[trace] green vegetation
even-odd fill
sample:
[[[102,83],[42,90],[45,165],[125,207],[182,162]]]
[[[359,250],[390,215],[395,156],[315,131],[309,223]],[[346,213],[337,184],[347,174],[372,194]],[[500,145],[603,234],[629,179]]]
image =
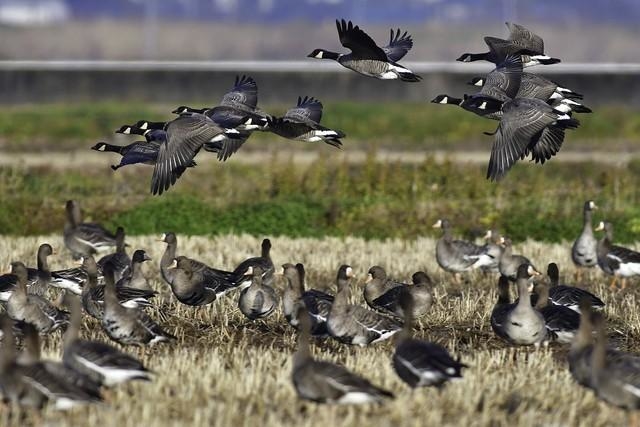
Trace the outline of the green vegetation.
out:
[[[476,237],[489,227],[496,227],[517,241],[529,238],[546,241],[572,240],[581,228],[581,206],[586,199],[594,199],[603,208],[595,214],[597,220],[606,218],[615,224],[616,241],[635,241],[640,231],[640,193],[636,184],[640,179],[640,163],[634,162],[622,167],[588,163],[572,164],[551,161],[542,167],[519,163],[499,184],[484,180],[484,165],[440,163],[430,160],[417,164],[376,162],[371,154],[364,163],[349,163],[332,154],[307,164],[295,164],[292,159],[267,158],[260,164],[204,162],[188,173],[162,197],[152,197],[148,192],[151,168],[144,166],[124,168],[115,173],[106,166],[86,170],[80,165],[73,165],[63,171],[46,168],[0,168],[0,232],[19,235],[58,232],[64,222],[63,203],[69,197],[79,200],[88,219],[105,223],[112,228],[122,224],[130,234],[149,234],[172,230],[186,234],[210,234],[241,233],[314,237],[325,235],[343,236],[352,235],[380,239],[392,237],[410,238],[435,234],[430,225],[439,217],[448,217],[455,226],[457,234]]]
[[[494,130],[497,123],[480,118],[457,107],[437,105],[426,102],[417,104],[389,103],[382,105],[369,105],[354,103],[338,103],[325,106],[323,124],[346,131],[348,137],[344,143],[350,147],[377,147],[434,149],[484,147],[490,139],[481,132]],[[0,149],[16,151],[50,150],[56,151],[87,148],[98,140],[113,139],[115,130],[122,124],[135,122],[139,119],[164,120],[173,117],[169,112],[175,105],[157,105],[106,103],[92,104],[50,105],[35,105],[5,108],[0,119]],[[637,111],[627,108],[611,106],[598,109],[597,114],[579,115],[582,125],[578,130],[570,132],[569,144],[573,145],[580,141],[579,149],[603,149],[603,140],[607,145],[607,150],[625,149],[630,141],[640,138],[640,116]],[[252,139],[254,148],[262,142],[277,138],[269,134],[257,134]],[[266,106],[265,110],[277,115],[286,111],[286,106]]]

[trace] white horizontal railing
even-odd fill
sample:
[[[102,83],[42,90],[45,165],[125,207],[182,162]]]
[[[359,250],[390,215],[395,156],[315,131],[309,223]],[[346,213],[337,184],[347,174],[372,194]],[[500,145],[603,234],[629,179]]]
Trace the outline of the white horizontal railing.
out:
[[[290,61],[132,61],[55,60],[51,61],[29,60],[7,61],[0,61],[0,71],[36,71],[40,70],[63,71],[204,71],[257,72],[348,72],[333,62],[310,59]],[[549,74],[640,74],[640,63],[561,63],[550,66],[528,67],[527,71],[543,71]],[[485,62],[463,63],[453,61],[449,62],[407,62],[402,63],[417,73],[448,73],[461,74],[486,72],[492,69],[493,65]]]

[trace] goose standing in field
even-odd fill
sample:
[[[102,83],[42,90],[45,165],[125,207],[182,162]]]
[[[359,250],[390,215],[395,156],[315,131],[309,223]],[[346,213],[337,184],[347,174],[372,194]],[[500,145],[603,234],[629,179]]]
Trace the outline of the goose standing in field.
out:
[[[77,297],[69,295],[64,299],[71,311],[71,318],[70,325],[64,335],[63,363],[66,368],[84,376],[94,383],[108,387],[132,380],[139,380],[150,381],[152,373],[137,359],[107,344],[97,341],[83,340],[78,337],[81,324],[81,314],[80,303]]]
[[[366,379],[351,372],[341,365],[336,364],[326,361],[316,361],[311,354],[309,340],[311,325],[311,319],[304,305],[299,305],[296,316],[299,324],[298,346],[293,358],[292,382],[299,397],[305,399],[320,403],[341,404],[355,404],[376,403],[393,398],[393,394],[372,384]]]
[[[541,313],[536,310],[531,306],[530,299],[529,284],[528,280],[531,276],[540,274],[529,264],[524,263],[518,267],[516,284],[518,289],[518,293],[519,299],[517,304],[509,305],[509,308],[504,310],[500,316],[492,316],[492,327],[499,330],[498,335],[513,344],[520,345],[538,345],[547,339],[547,331],[544,318]],[[501,286],[504,286],[504,279],[500,279],[502,280]]]
[[[127,287],[144,291],[154,291],[148,282],[142,271],[142,264],[146,261],[152,260],[144,250],[139,249],[134,252],[131,261],[130,270],[130,274],[120,279],[116,284],[116,288]]]
[[[496,335],[505,340],[508,340],[508,337],[505,326],[507,319],[507,315],[516,307],[517,303],[512,303],[510,299],[510,293],[509,289],[510,285],[509,280],[506,276],[501,275],[498,281],[497,290],[498,288],[498,298],[492,310],[490,321],[492,329]]]
[[[275,268],[270,253],[272,246],[270,239],[264,238],[261,244],[261,255],[257,257],[251,257],[243,261],[236,267],[232,273],[233,280],[241,284],[239,285],[242,289],[250,284],[246,282],[251,280],[251,273],[247,273],[250,267],[260,267],[264,272],[269,271],[273,272]]]
[[[580,288],[574,286],[560,285],[559,282],[559,272],[558,267],[555,263],[551,263],[548,265],[547,274],[550,280],[549,299],[553,304],[566,307],[580,314],[579,304],[582,299],[586,299],[594,310],[599,310],[603,308],[605,304],[601,299],[589,292]]]
[[[92,255],[100,251],[107,250],[116,245],[115,236],[99,224],[82,222],[82,216],[79,204],[73,200],[66,201],[66,220],[63,233],[65,246],[70,250],[74,258],[78,259],[82,256]]]
[[[299,327],[297,315],[295,315],[298,305],[303,304],[306,308],[311,324],[310,331],[312,336],[327,336],[328,332],[326,323],[334,300],[333,296],[321,291],[314,289],[305,290],[305,273],[304,266],[300,263],[295,265],[289,263],[282,265],[282,273],[287,280],[287,285],[285,288],[282,300],[283,302],[283,310],[286,319],[290,325],[297,329]]]
[[[168,333],[160,326],[147,314],[143,311],[137,308],[128,308],[123,306],[119,303],[112,271],[105,271],[104,306],[104,312],[101,321],[102,326],[107,335],[113,340],[123,345],[153,345],[157,343],[170,341],[176,339],[176,337]]]
[[[439,266],[446,271],[454,274],[455,281],[459,283],[460,280],[459,273],[470,270],[475,262],[478,255],[482,253],[482,248],[471,242],[460,240],[454,240],[451,231],[451,226],[448,220],[444,219],[439,219],[433,226],[433,228],[442,228],[443,234],[436,244],[436,259]]]
[[[238,302],[238,306],[240,310],[248,319],[253,320],[267,317],[274,311],[278,304],[278,296],[274,288],[272,287],[274,279],[272,270],[265,271],[259,266],[251,267],[252,272],[252,281],[250,285],[242,290]]]
[[[283,117],[268,117],[268,122],[269,130],[274,133],[285,138],[312,143],[321,141],[337,148],[341,148],[342,144],[340,139],[346,136],[343,132],[330,129],[320,125],[323,110],[323,106],[321,102],[314,98],[305,96],[304,98],[298,97],[297,105],[287,111]]]
[[[403,328],[394,338],[395,344],[395,351],[392,359],[393,367],[398,376],[412,388],[430,386],[441,387],[450,380],[462,378],[461,369],[468,367],[458,360],[454,360],[445,348],[437,344],[412,338],[413,313],[413,296],[404,292],[400,298],[400,303],[407,314]]]
[[[41,334],[49,334],[68,322],[69,318],[68,313],[59,309],[43,297],[36,295],[28,294],[26,286],[27,282],[27,270],[23,263],[19,262],[12,262],[12,272],[17,278],[17,283],[15,289],[7,302],[6,311],[10,318],[17,322],[25,322],[33,324]]]
[[[116,252],[111,254],[106,255],[99,259],[97,263],[103,270],[107,263],[115,275],[115,280],[117,281],[130,273],[130,268],[131,260],[129,256],[126,252],[125,232],[123,227],[118,227],[116,231]]]
[[[54,253],[53,248],[47,243],[39,245],[37,255],[37,268],[27,268],[27,290],[29,294],[43,296],[45,293],[51,281],[51,273],[48,264],[47,258]],[[17,283],[17,277],[10,273],[0,276],[0,302],[6,302],[10,297]]]
[[[571,344],[567,358],[572,376],[579,384],[585,387],[591,388],[591,357],[593,350],[593,325],[592,318],[594,314],[590,302],[586,299],[580,299],[579,308],[581,313],[579,329]]]
[[[495,63],[501,62],[503,58],[509,55],[520,54],[522,58],[523,67],[527,67],[541,64],[545,65],[549,65],[561,62],[560,59],[550,57],[544,54],[544,43],[541,37],[533,33],[529,30],[517,24],[506,23],[510,31],[510,35],[508,40],[492,37],[484,37],[485,42],[489,48],[489,52],[477,54],[465,53],[460,56],[456,61],[465,62],[484,60]]]
[[[364,294],[365,300],[370,307],[382,312],[388,314],[404,319],[410,314],[414,319],[420,317],[428,312],[431,307],[433,300],[431,289],[433,284],[430,278],[426,273],[421,271],[414,273],[412,277],[413,285],[396,282],[388,278],[385,270],[379,266],[374,266],[369,269],[367,281],[364,290]],[[410,294],[412,299],[411,308],[411,313],[405,313],[405,309],[401,302],[404,294]]]
[[[592,200],[585,202],[583,209],[583,226],[581,234],[578,237],[573,244],[571,251],[571,256],[579,275],[583,267],[584,268],[590,268],[594,267],[598,264],[597,247],[598,242],[594,235],[592,225],[592,212],[598,208]]]
[[[501,246],[504,248],[499,262],[499,272],[510,280],[515,282],[519,266],[523,264],[528,264],[533,265],[529,259],[521,255],[513,254],[512,244],[511,240],[502,236],[499,241]]]
[[[549,288],[546,283],[540,282],[535,284],[534,291],[538,297],[534,308],[542,314],[547,328],[550,333],[558,342],[565,344],[571,343],[577,333],[580,323],[580,314],[570,308],[560,305],[552,304],[549,299]]]
[[[328,331],[332,337],[343,343],[364,346],[385,340],[401,330],[402,326],[398,321],[358,305],[349,304],[351,289],[350,279],[354,277],[352,269],[349,265],[343,265],[338,269],[337,280],[338,291],[331,308],[327,322]]]
[[[340,41],[343,46],[351,50],[350,54],[342,54],[321,49],[316,49],[307,56],[314,58],[335,60],[343,66],[364,75],[382,79],[398,79],[408,82],[419,82],[422,78],[397,62],[413,47],[411,36],[406,33],[400,35],[400,29],[394,34],[392,29],[389,45],[381,48],[362,30],[358,26],[354,26],[352,22],[343,20],[336,20],[336,24]]]
[[[597,243],[597,261],[600,268],[607,274],[614,276],[610,286],[611,288],[615,288],[616,282],[618,277],[622,277],[622,289],[626,288],[626,281],[628,277],[640,275],[640,253],[624,247],[613,245],[613,225],[608,222],[600,222],[595,231],[600,231],[604,230],[605,234]]]

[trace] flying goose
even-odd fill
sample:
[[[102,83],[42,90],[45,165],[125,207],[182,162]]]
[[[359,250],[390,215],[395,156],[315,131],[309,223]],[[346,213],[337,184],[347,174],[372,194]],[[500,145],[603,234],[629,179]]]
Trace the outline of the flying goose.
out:
[[[241,291],[238,301],[238,306],[241,312],[250,320],[255,320],[259,318],[264,318],[272,314],[278,304],[278,296],[273,286],[273,270],[263,270],[260,266],[250,267],[252,274],[252,283]]]
[[[402,331],[394,336],[395,346],[395,351],[392,358],[393,367],[398,376],[412,388],[432,386],[440,388],[449,380],[458,379],[462,377],[461,369],[468,366],[458,360],[454,360],[445,348],[435,343],[412,338],[413,313],[413,296],[409,293],[404,293],[400,298],[400,303],[407,314]]]
[[[515,282],[519,266],[523,264],[528,264],[532,265],[531,261],[527,258],[521,255],[513,254],[512,241],[502,235],[499,240],[500,244],[503,248],[502,254],[499,261],[499,272],[510,280]]]
[[[386,340],[401,330],[401,325],[398,321],[358,305],[348,304],[351,292],[350,279],[354,277],[352,269],[349,265],[343,265],[338,269],[337,280],[338,291],[336,295],[327,320],[327,327],[331,336],[339,341],[344,343],[362,346]]]
[[[143,311],[137,308],[128,308],[123,306],[119,303],[112,271],[105,271],[104,306],[104,312],[101,321],[102,326],[107,335],[113,340],[123,345],[153,345],[157,343],[171,341],[177,338],[167,332],[160,326],[147,314]]]
[[[125,287],[146,291],[153,291],[142,271],[142,264],[146,261],[152,260],[144,250],[138,249],[134,253],[131,259],[130,274],[120,279],[116,284],[116,288]]]
[[[413,42],[410,36],[406,32],[400,36],[400,29],[395,34],[391,29],[391,36],[389,44],[383,48],[378,47],[374,41],[362,30],[358,26],[354,26],[352,22],[343,20],[336,21],[340,42],[344,46],[352,51],[348,54],[342,54],[321,49],[316,49],[307,56],[314,58],[335,60],[343,66],[364,75],[382,79],[398,79],[408,82],[419,82],[422,78],[397,62],[412,48]]]
[[[116,231],[116,252],[111,254],[105,255],[96,262],[103,270],[107,264],[111,268],[114,273],[116,282],[130,273],[130,268],[131,260],[129,256],[126,252],[125,235],[124,227],[118,227]]]
[[[81,322],[80,302],[76,296],[69,295],[64,299],[71,311],[71,318],[70,325],[64,335],[64,342],[63,363],[66,368],[85,376],[95,383],[109,387],[132,380],[139,380],[150,381],[152,373],[137,359],[105,343],[78,338]]]
[[[640,275],[640,253],[624,247],[613,245],[613,225],[608,222],[600,222],[598,226],[595,230],[600,231],[604,230],[605,234],[597,243],[597,261],[600,268],[607,274],[614,276],[610,286],[611,288],[615,288],[616,282],[618,277],[622,277],[622,288],[626,288],[626,279],[636,275]]]
[[[538,345],[542,342],[547,339],[547,331],[544,318],[541,313],[536,310],[531,306],[530,299],[529,284],[528,280],[531,276],[540,274],[529,264],[523,263],[518,267],[516,284],[517,284],[519,299],[517,304],[506,305],[504,310],[501,308],[495,316],[492,313],[492,326],[497,335],[516,345]],[[499,303],[504,298],[504,292],[501,288]],[[500,287],[503,287],[505,282],[501,275]],[[495,313],[496,307],[493,308]]]
[[[115,165],[111,165],[111,169],[115,171],[120,168],[127,165],[140,164],[154,165],[156,163],[159,146],[159,142],[153,142],[137,141],[125,146],[114,145],[103,141],[100,141],[90,148],[93,150],[101,152],[112,152],[120,154],[121,158],[119,163]]]
[[[521,54],[523,66],[527,67],[541,64],[545,65],[549,65],[561,62],[560,59],[550,57],[544,54],[544,44],[542,39],[538,36],[520,25],[507,23],[511,33],[508,40],[492,37],[484,37],[485,42],[489,48],[489,52],[477,54],[465,53],[460,56],[456,61],[465,62],[484,60],[498,64],[508,55]]]
[[[188,167],[205,143],[209,142],[219,135],[240,134],[235,129],[226,129],[219,126],[208,117],[201,114],[194,113],[192,114],[183,114],[166,124],[164,128],[166,132],[166,140],[160,144],[157,161],[154,168],[151,184],[151,193],[160,195],[174,184],[186,167]]]
[[[66,220],[63,233],[65,246],[70,250],[74,258],[78,259],[82,256],[91,255],[115,246],[115,236],[99,224],[93,223],[82,223],[82,216],[79,204],[73,200],[66,201]]]
[[[342,144],[340,139],[346,136],[343,132],[330,129],[320,125],[323,110],[323,106],[321,102],[314,98],[305,96],[305,97],[298,97],[297,105],[287,111],[283,117],[268,117],[268,122],[269,130],[274,133],[288,139],[310,142],[317,142],[321,141],[337,148],[341,148]]]
[[[27,322],[33,324],[41,334],[49,334],[68,322],[68,313],[57,308],[43,297],[36,295],[28,294],[26,286],[27,282],[27,270],[23,263],[19,262],[11,262],[12,272],[17,278],[17,283],[15,289],[7,302],[6,311],[10,318],[17,322]]]
[[[53,403],[54,408],[60,410],[66,410],[79,405],[94,402],[99,400],[59,378],[50,374],[40,362],[28,363],[17,363],[12,323],[5,315],[0,315],[0,321],[3,333],[2,347],[0,351],[0,395],[5,401],[25,407],[42,408],[49,402]]]
[[[482,248],[471,242],[460,240],[454,240],[451,231],[451,225],[449,221],[445,219],[439,219],[433,226],[433,228],[439,228],[443,230],[443,234],[436,244],[436,259],[439,266],[446,271],[454,274],[454,279],[459,282],[459,273],[470,270],[477,259],[477,256],[482,253]]]
[[[305,290],[304,279],[305,281],[305,273],[304,266],[300,263],[295,265],[289,263],[282,265],[282,274],[288,280],[282,297],[283,309],[287,322],[295,328],[299,328],[298,319],[296,315],[297,308],[300,304],[304,305],[310,318],[310,333],[314,336],[324,336],[328,335],[327,327],[326,323],[334,300],[333,296],[321,291],[314,289]]]
[[[297,349],[293,357],[292,381],[299,397],[316,402],[334,404],[354,404],[377,403],[394,397],[392,393],[375,386],[365,379],[351,372],[341,365],[336,364],[326,361],[315,361],[310,350],[309,339],[311,324],[311,319],[304,305],[299,305],[297,314],[299,329]]]
[[[579,327],[580,321],[580,314],[570,308],[560,305],[552,304],[549,299],[549,288],[547,284],[543,282],[537,282],[534,287],[534,291],[538,297],[534,308],[542,314],[546,327],[552,337],[560,343],[566,344],[571,343],[575,336]]]
[[[591,200],[585,202],[583,209],[583,226],[581,234],[578,237],[573,244],[571,251],[572,260],[578,269],[578,275],[582,268],[592,268],[598,264],[597,247],[598,242],[594,235],[592,225],[592,211],[598,209],[597,205]]]
[[[29,294],[33,294],[43,296],[45,293],[51,280],[51,273],[48,264],[47,258],[54,253],[53,249],[50,244],[45,243],[40,245],[37,252],[37,268],[27,268],[27,290]],[[0,275],[0,302],[6,302],[10,297],[17,283],[17,277],[12,273]]]
[[[369,306],[383,313],[388,314],[404,319],[409,315],[415,318],[420,317],[428,312],[431,306],[433,299],[431,291],[432,282],[429,276],[425,273],[421,271],[414,273],[412,277],[413,285],[393,281],[387,277],[386,271],[381,266],[374,266],[369,269],[368,274],[367,282],[364,289],[364,294],[365,300]],[[411,295],[411,313],[405,313],[405,308],[401,304],[405,294]]]
[[[559,272],[557,264],[553,263],[548,264],[547,274],[550,280],[549,299],[553,304],[566,307],[580,314],[579,304],[582,299],[586,299],[594,310],[599,310],[603,308],[605,304],[600,298],[585,290],[574,286],[562,285],[559,284]]]

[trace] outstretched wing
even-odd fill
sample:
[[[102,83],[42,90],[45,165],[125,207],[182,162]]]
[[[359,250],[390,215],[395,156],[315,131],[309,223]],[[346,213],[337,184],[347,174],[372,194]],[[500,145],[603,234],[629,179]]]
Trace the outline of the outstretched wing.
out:
[[[321,102],[314,98],[305,96],[304,98],[298,96],[297,106],[287,111],[283,118],[286,120],[312,124],[319,124],[322,118],[323,106]]]
[[[536,54],[544,54],[544,43],[541,37],[535,34],[526,28],[518,24],[507,22],[504,24],[506,24],[510,32],[509,40],[515,44]]]
[[[248,109],[252,111],[256,109],[257,105],[257,92],[258,90],[257,85],[253,78],[249,76],[241,75],[243,76],[236,76],[234,86],[232,90],[224,95],[220,104],[220,105],[242,109]]]
[[[405,31],[401,36],[400,29],[397,29],[395,34],[393,28],[390,31],[390,41],[388,45],[382,48],[385,53],[390,61],[396,62],[403,58],[412,47],[413,43],[412,37]]]
[[[351,21],[346,22],[343,18],[341,21],[336,20],[336,24],[341,44],[352,51],[352,59],[370,59],[384,61],[388,61],[387,56],[384,50],[377,46],[373,39],[357,26],[354,26]]]

